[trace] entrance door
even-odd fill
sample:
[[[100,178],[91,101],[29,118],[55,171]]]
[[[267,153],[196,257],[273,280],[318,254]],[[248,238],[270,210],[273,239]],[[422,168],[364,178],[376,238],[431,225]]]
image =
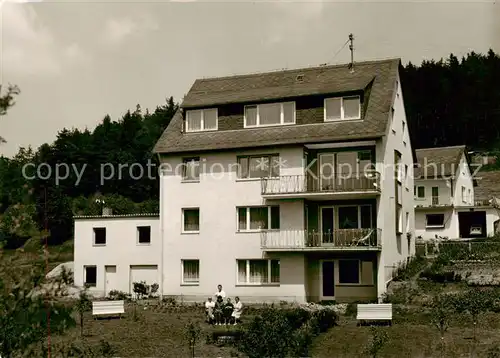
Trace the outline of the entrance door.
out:
[[[321,300],[335,300],[335,290],[334,267],[334,260],[325,260],[321,262]]]
[[[320,160],[320,166],[319,170],[320,178],[320,187],[322,191],[333,191],[335,184],[335,169],[334,165],[335,161],[335,154],[321,154],[319,158]]]
[[[108,296],[109,292],[117,289],[116,286],[116,266],[105,266],[105,295]]]
[[[322,244],[334,244],[334,207],[320,207],[320,221]]]

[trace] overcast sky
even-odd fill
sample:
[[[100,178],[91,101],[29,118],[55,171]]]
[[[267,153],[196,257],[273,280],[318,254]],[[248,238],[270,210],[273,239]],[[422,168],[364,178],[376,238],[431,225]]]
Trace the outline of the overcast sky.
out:
[[[334,57],[352,31],[355,37],[355,60],[401,57],[404,62],[420,63],[424,59],[447,57],[451,52],[461,57],[470,51],[485,52],[490,48],[500,51],[500,6],[492,1],[459,2],[451,1],[435,3],[419,1],[382,2],[370,1],[340,2],[245,2],[213,2],[185,0],[181,2],[111,1],[104,3],[69,0],[18,4],[3,0],[1,15],[0,71],[2,84],[13,83],[19,85],[22,92],[16,104],[0,122],[0,135],[9,142],[0,146],[0,155],[12,156],[20,146],[31,145],[35,148],[46,142],[52,142],[61,128],[94,128],[108,112],[114,120],[139,103],[144,108],[153,109],[171,95],[179,102],[196,78],[317,65],[323,63],[344,63],[349,61],[349,51],[347,46]]]

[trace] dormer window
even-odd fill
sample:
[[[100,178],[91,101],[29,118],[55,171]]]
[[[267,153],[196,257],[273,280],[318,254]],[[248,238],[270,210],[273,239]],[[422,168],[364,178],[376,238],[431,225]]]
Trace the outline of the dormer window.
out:
[[[186,132],[193,132],[206,131],[217,130],[218,117],[218,113],[216,107],[211,109],[191,110],[186,111]]]
[[[249,105],[245,106],[244,125],[245,128],[260,127],[282,125],[295,124],[295,102],[284,102],[282,103],[274,103],[254,105]]]
[[[360,96],[350,96],[348,97],[344,97],[328,98],[324,100],[324,122],[333,121],[346,120],[361,119],[361,109]]]

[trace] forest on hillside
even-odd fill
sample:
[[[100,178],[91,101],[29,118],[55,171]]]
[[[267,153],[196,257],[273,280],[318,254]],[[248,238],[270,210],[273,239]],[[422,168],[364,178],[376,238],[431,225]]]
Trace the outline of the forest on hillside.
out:
[[[158,164],[156,157],[152,155],[152,148],[179,106],[171,96],[153,112],[142,111],[139,105],[133,110],[129,110],[119,120],[113,121],[107,114],[94,130],[62,129],[53,143],[41,145],[37,150],[22,147],[14,158],[0,157],[0,241],[8,247],[20,246],[37,231],[47,228],[50,243],[57,244],[72,238],[73,230],[73,215],[98,214],[101,208],[96,199],[101,199],[116,213],[158,212],[159,178],[144,176],[138,180],[134,178],[135,174],[126,168],[121,175],[101,182],[101,164],[108,163],[117,169],[120,164],[140,163],[145,167]],[[491,50],[486,54],[471,53],[460,59],[453,55],[438,61],[425,61],[419,65],[409,64],[401,67],[401,80],[406,111],[413,147],[418,148],[464,144],[473,149],[500,152],[500,56]],[[39,177],[32,180],[26,178],[34,173],[27,171],[24,177],[21,169],[28,163],[48,163],[53,170],[58,163],[71,163],[75,165],[63,181],[56,183],[53,176],[45,180]],[[7,91],[0,98],[0,116],[6,114],[14,99],[23,94]],[[78,174],[85,165],[84,174],[78,182]]]

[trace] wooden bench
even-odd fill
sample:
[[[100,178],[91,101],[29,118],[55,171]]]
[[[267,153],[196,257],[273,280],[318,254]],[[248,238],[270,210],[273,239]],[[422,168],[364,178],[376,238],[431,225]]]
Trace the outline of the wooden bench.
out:
[[[92,304],[92,313],[94,317],[100,316],[98,317],[108,316],[114,316],[118,315],[121,319],[121,315],[125,313],[124,308],[124,300],[118,300],[116,301],[94,301]]]
[[[357,304],[357,315],[358,325],[363,323],[374,322],[385,322],[392,326],[392,304]]]

